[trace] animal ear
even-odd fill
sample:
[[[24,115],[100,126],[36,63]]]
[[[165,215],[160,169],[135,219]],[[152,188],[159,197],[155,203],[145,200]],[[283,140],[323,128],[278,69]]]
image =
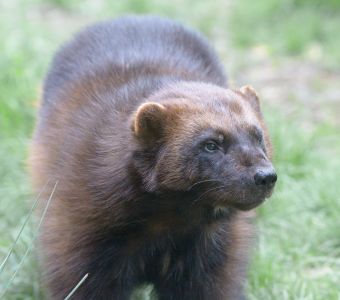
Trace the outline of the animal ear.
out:
[[[256,92],[252,86],[248,85],[247,85],[240,88],[240,91],[242,94],[246,99],[252,106],[255,110],[260,111],[260,103],[259,98]]]
[[[160,136],[163,128],[163,125],[166,113],[166,109],[163,105],[153,102],[147,102],[140,105],[135,114],[134,121],[133,119],[132,129],[135,135],[140,138],[156,138]]]

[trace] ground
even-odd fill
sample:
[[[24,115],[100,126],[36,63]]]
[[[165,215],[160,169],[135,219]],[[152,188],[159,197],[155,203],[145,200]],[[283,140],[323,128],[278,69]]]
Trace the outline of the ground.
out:
[[[51,0],[14,0],[0,3],[0,110],[0,298],[9,299],[44,299],[39,280],[40,274],[34,249],[34,238],[38,225],[30,219],[5,266],[1,264],[12,247],[17,236],[28,215],[33,202],[25,169],[25,161],[43,78],[53,54],[59,44],[81,27],[94,21],[127,13],[148,13],[165,15],[177,19],[202,31],[216,48],[228,72],[231,86],[235,88],[249,83],[258,91],[268,125],[273,138],[276,165],[279,178],[275,195],[258,210],[258,240],[252,259],[247,290],[250,299],[267,300],[275,299],[334,300],[340,299],[340,190],[339,186],[340,170],[340,41],[337,35],[340,27],[340,5],[338,0],[289,0],[283,1],[267,0],[167,1],[145,0],[107,1]],[[28,248],[27,258],[20,263]],[[148,297],[143,294],[135,297],[142,299]]]

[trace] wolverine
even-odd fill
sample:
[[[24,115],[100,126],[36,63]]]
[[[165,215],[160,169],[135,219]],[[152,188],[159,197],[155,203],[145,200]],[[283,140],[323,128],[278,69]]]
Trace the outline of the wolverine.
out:
[[[144,284],[152,284],[155,297],[161,300],[245,300],[244,286],[246,279],[248,258],[254,234],[253,223],[254,209],[271,195],[277,178],[271,159],[272,147],[256,92],[249,86],[233,89],[229,88],[224,70],[214,50],[200,34],[168,19],[150,16],[127,16],[93,25],[78,33],[56,53],[44,83],[41,105],[30,152],[29,164],[34,190],[47,199],[55,188],[39,237],[39,256],[48,299],[64,299],[87,273],[86,279],[73,294],[72,299],[129,299],[135,289]]]

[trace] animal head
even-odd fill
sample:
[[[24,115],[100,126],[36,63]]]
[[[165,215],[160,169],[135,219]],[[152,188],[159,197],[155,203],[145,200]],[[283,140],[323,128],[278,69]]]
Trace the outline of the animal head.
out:
[[[253,88],[246,86],[238,90],[225,89],[212,85],[200,83],[184,83],[173,85],[154,94],[147,101],[140,105],[134,114],[132,122],[132,131],[138,146],[134,158],[136,167],[143,179],[143,186],[148,192],[177,191],[195,191],[199,196],[199,202],[209,203],[214,206],[231,206],[244,210],[253,208],[263,202],[265,198],[270,196],[277,178],[276,174],[271,162],[271,155],[272,149],[268,133],[263,118],[258,97]]]

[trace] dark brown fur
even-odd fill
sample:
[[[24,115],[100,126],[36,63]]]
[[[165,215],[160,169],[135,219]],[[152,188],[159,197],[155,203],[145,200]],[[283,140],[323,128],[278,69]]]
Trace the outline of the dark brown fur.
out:
[[[236,92],[226,88],[226,78],[215,54],[201,36],[170,21],[151,17],[130,17],[95,25],[82,32],[58,52],[45,83],[43,100],[30,157],[31,174],[37,192],[49,181],[44,197],[48,197],[52,186],[58,182],[40,237],[40,251],[45,279],[50,299],[63,299],[87,272],[88,277],[72,299],[128,299],[134,288],[144,283],[152,283],[159,299],[244,299],[243,288],[246,273],[247,253],[253,234],[252,224],[253,208],[270,194],[259,190],[246,178],[252,178],[254,166],[270,164],[270,144],[255,92],[248,86]],[[201,133],[218,135],[217,139],[229,140],[229,148],[215,160],[205,152],[193,147]],[[252,132],[255,125],[264,133],[264,143],[258,146]],[[224,184],[222,189],[215,185],[217,181]]]

